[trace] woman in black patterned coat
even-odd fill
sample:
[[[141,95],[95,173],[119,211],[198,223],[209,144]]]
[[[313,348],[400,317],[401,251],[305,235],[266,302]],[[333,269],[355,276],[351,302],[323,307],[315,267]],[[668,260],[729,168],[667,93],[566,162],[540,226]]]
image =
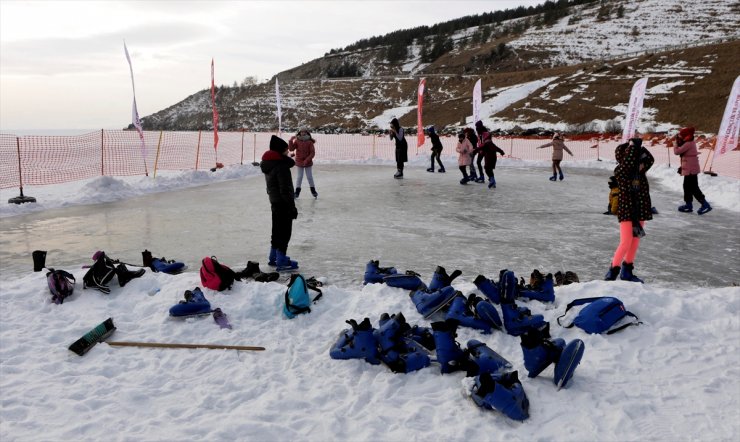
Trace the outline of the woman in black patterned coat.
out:
[[[644,282],[633,274],[634,262],[641,238],[646,235],[643,229],[646,220],[652,220],[652,206],[649,191],[649,185],[646,174],[655,161],[649,150],[642,146],[641,138],[632,138],[626,143],[616,146],[615,157],[618,163],[614,171],[619,190],[619,196],[617,214],[620,225],[620,242],[614,254],[609,271],[606,275],[605,280],[616,280],[618,275],[623,280],[638,282]]]

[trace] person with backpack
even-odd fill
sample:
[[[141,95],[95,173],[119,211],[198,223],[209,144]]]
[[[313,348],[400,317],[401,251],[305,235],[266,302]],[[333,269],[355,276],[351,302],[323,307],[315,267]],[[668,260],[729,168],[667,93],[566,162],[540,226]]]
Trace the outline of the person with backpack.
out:
[[[404,163],[408,161],[408,145],[404,135],[404,130],[400,125],[397,118],[393,118],[390,123],[390,139],[395,141],[395,156],[397,167],[397,171],[393,178],[399,179],[403,178]]]
[[[434,172],[434,165],[435,157],[440,167],[438,172],[443,173],[445,172],[445,168],[441,161],[441,154],[443,150],[443,146],[441,143],[439,136],[436,132],[433,125],[427,129],[427,133],[432,144],[431,165],[427,172]]]
[[[564,143],[562,136],[559,132],[554,133],[552,141],[543,145],[537,147],[537,149],[544,148],[552,146],[553,150],[552,157],[552,167],[553,175],[548,179],[551,181],[555,181],[559,178],[562,182],[564,175],[560,165],[563,158],[563,151],[566,151],[570,156],[574,156]]]
[[[297,218],[298,214],[295,202],[291,171],[290,170],[296,163],[286,155],[290,146],[282,139],[274,135],[270,139],[269,150],[264,153],[260,165],[261,170],[265,176],[267,191],[271,207],[272,219],[271,247],[268,260],[268,265],[276,266],[278,271],[296,269],[299,265],[287,255],[287,249],[292,233],[292,221]]]
[[[634,275],[634,260],[642,237],[646,235],[643,229],[645,221],[652,219],[652,206],[646,174],[655,161],[652,155],[643,145],[641,138],[633,138],[626,142],[616,147],[615,156],[618,164],[614,170],[614,175],[617,181],[619,191],[617,215],[620,226],[620,242],[613,256],[610,268],[606,275],[604,280],[615,280],[618,276],[623,280],[643,283],[641,279]]]
[[[678,173],[683,176],[684,205],[678,207],[678,211],[685,213],[689,213],[693,211],[693,198],[695,197],[701,205],[697,212],[700,216],[712,210],[711,206],[707,201],[699,186],[698,179],[698,175],[701,171],[698,156],[698,149],[694,140],[695,129],[692,127],[683,127],[676,136],[676,145],[674,148],[674,154],[680,156],[681,160],[681,165],[678,170]]]
[[[295,187],[295,198],[299,198],[304,171],[312,194],[316,199],[318,195],[315,188],[312,172],[313,159],[315,155],[315,141],[307,129],[301,128],[297,134],[290,138],[289,143],[289,149],[295,157],[295,162],[297,170],[297,175]]]

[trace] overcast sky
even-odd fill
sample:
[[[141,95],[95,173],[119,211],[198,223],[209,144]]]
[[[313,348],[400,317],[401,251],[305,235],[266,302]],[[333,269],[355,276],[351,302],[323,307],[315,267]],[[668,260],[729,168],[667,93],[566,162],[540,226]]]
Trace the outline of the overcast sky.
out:
[[[342,48],[359,40],[401,29],[433,24],[468,15],[543,3],[544,0],[426,1],[312,1],[57,1],[0,0],[0,131],[38,129],[121,129],[131,122],[132,87],[123,47],[124,39],[132,59],[139,115],[143,117],[175,104],[195,92],[210,87],[210,61],[214,58],[216,85],[231,85],[249,76],[267,79],[280,72],[322,56],[332,49]]]

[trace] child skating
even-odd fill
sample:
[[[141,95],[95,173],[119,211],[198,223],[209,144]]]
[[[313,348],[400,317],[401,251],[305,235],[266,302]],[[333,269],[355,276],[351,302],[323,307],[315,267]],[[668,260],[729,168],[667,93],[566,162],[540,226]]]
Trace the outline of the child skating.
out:
[[[559,178],[562,182],[564,175],[560,165],[563,158],[563,151],[567,151],[570,156],[573,156],[572,152],[568,149],[563,140],[561,134],[556,132],[553,136],[552,142],[537,147],[537,149],[553,146],[552,164],[553,175],[548,179],[551,181],[555,181]]]

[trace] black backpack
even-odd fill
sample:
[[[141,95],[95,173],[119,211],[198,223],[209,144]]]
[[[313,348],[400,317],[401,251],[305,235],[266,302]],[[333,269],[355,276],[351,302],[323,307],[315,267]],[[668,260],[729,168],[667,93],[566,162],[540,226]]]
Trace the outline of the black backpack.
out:
[[[110,289],[107,284],[116,274],[116,267],[112,260],[103,253],[98,251],[96,261],[84,276],[83,279],[83,289],[90,288],[98,290],[106,294],[110,294]]]

